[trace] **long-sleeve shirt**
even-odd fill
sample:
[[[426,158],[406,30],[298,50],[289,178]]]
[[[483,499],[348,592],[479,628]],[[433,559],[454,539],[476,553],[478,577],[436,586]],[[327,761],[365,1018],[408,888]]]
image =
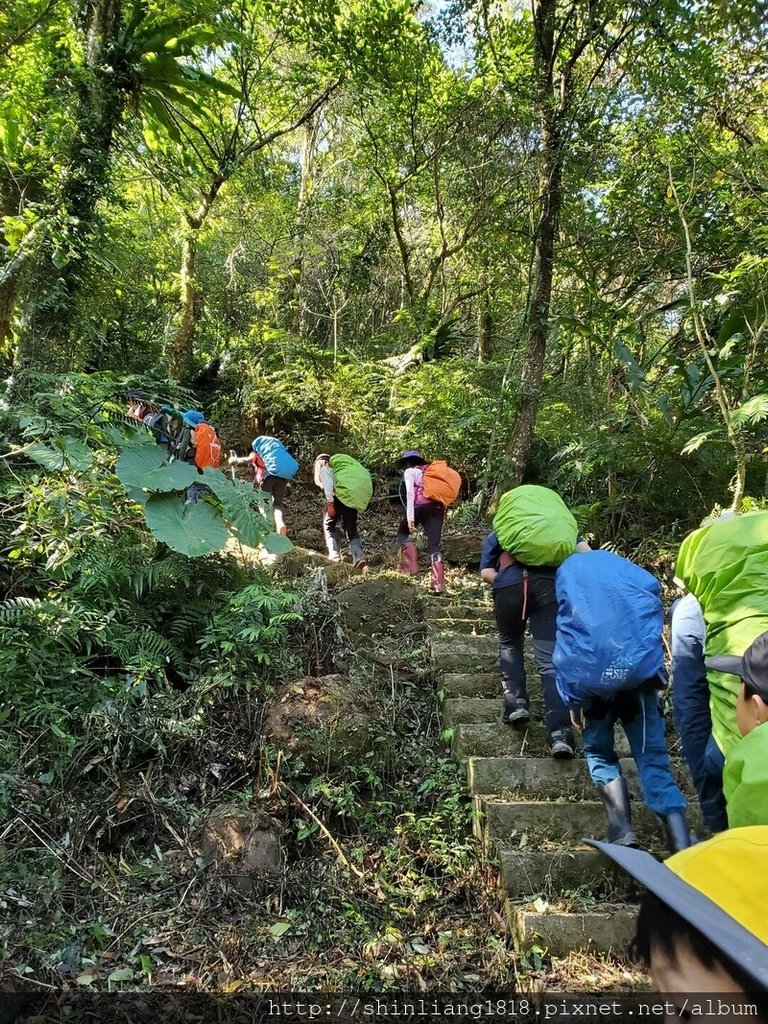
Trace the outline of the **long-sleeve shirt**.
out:
[[[318,484],[323,492],[327,502],[332,503],[334,499],[335,482],[332,468],[328,465],[323,467],[319,472],[319,482]]]
[[[415,515],[415,506],[420,505],[429,504],[428,500],[424,498],[423,491],[423,479],[424,471],[422,467],[414,466],[405,470],[403,476],[406,492],[406,515],[408,523],[413,523]]]

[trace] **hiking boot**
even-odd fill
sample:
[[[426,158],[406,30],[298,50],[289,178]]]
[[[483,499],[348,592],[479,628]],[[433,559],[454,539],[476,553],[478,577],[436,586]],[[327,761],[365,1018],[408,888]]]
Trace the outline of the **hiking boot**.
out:
[[[350,550],[353,560],[353,568],[359,572],[364,572],[366,568],[367,563],[360,540],[356,538],[350,542]]]
[[[606,811],[608,822],[607,834],[606,838],[608,842],[627,847],[638,848],[640,844],[631,824],[631,813],[629,793],[626,782],[623,778],[618,778],[605,785],[597,784],[596,788]]]
[[[436,594],[441,595],[445,593],[444,570],[444,564],[440,555],[432,555],[431,564],[431,583],[432,589]]]
[[[401,561],[398,570],[412,576],[417,576],[419,571],[418,558],[418,552],[414,541],[407,541],[402,545]]]
[[[550,735],[550,750],[551,756],[555,759],[572,759],[575,755],[574,739],[570,730],[566,729],[552,731]]]
[[[502,714],[502,722],[509,725],[518,724],[526,724],[530,719],[529,707],[526,699],[505,698],[504,706]]]
[[[686,818],[685,812],[681,811],[674,811],[663,818],[667,840],[667,844],[671,853],[675,853],[687,848],[692,845],[691,837]]]

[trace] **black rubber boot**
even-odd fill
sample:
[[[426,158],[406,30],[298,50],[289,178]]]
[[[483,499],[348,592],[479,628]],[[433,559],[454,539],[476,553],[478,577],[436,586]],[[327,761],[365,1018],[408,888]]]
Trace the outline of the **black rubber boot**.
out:
[[[606,785],[597,784],[596,788],[605,808],[608,820],[607,841],[622,846],[638,848],[639,842],[631,824],[631,814],[629,794],[624,778],[618,778]]]
[[[671,813],[664,818],[664,822],[667,839],[667,844],[671,853],[675,853],[689,847],[692,843],[689,829],[685,813],[681,811],[677,811]]]

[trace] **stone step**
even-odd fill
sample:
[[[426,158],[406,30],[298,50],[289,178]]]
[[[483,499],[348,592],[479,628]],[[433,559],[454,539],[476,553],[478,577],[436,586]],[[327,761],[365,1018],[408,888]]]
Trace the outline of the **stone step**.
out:
[[[536,706],[533,707],[533,715],[526,726],[511,726],[501,722],[501,697],[495,701],[488,701],[488,708],[484,709],[477,705],[475,715],[486,714],[490,720],[466,723],[458,722],[453,726],[453,754],[455,758],[513,756],[538,756],[547,755],[549,751],[548,739],[545,727],[536,713]],[[617,726],[614,736],[614,748],[620,758],[629,757],[631,753],[624,731]],[[575,730],[574,735],[576,750],[581,750],[581,735]],[[495,712],[491,705],[495,705]]]
[[[608,858],[592,850],[558,850],[550,851],[501,849],[498,854],[501,885],[507,896],[517,899],[524,898],[530,900],[539,896],[562,899],[571,891],[580,890],[607,895],[614,899],[639,891],[637,885]]]
[[[493,607],[489,605],[485,606],[478,604],[448,604],[437,602],[425,602],[424,615],[427,622],[482,621],[495,624]]]
[[[549,742],[545,727],[541,723],[531,720],[525,728],[512,727],[501,723],[458,724],[454,727],[452,749],[453,757],[459,760],[473,756],[483,757],[508,756],[519,757],[523,756],[546,757],[549,751]]]
[[[556,761],[550,758],[524,757],[469,757],[467,764],[467,776],[470,793],[474,796],[517,794],[533,799],[555,799],[560,796],[568,796],[577,799],[595,799],[595,789],[590,777],[586,762],[582,757],[568,761]],[[631,798],[642,803],[642,791],[635,762],[631,757],[625,756],[620,759],[622,774],[627,782]],[[683,763],[673,760],[672,768],[676,781],[685,794],[690,798],[693,793],[689,775]]]
[[[442,620],[433,620],[427,619],[427,627],[435,633],[439,629],[442,643],[449,634],[451,638],[465,636],[469,637],[478,636],[485,637],[496,636],[496,627],[492,621],[480,619],[462,619],[454,618]]]
[[[532,847],[560,846],[577,847],[585,837],[603,837],[606,826],[605,812],[602,803],[595,801],[530,801],[508,800],[491,797],[475,797],[474,834],[498,849],[519,847],[522,835],[526,835],[526,843]],[[650,846],[662,842],[663,830],[661,824],[643,805],[633,802],[632,813],[633,825],[641,843]]]
[[[467,765],[468,785],[472,796],[488,796],[506,793],[519,795],[529,799],[556,799],[560,797],[567,797],[579,800],[595,800],[595,791],[585,760],[578,758],[568,761],[557,761],[549,757],[470,757]]]
[[[433,667],[439,672],[466,672],[477,673],[498,671],[498,644],[494,636],[460,636],[440,634],[433,634],[430,641]]]
[[[625,954],[630,941],[634,938],[637,909],[631,905],[606,905],[604,910],[579,913],[540,912],[520,907],[508,900],[506,911],[508,927],[514,948],[519,952],[534,945],[540,947],[551,957],[565,957],[577,950],[597,954]]]
[[[495,672],[448,672],[440,678],[438,685],[448,697],[496,697],[500,699],[501,689],[500,677],[497,668]]]
[[[501,695],[495,698],[473,697],[449,698],[444,701],[442,709],[443,720],[446,725],[452,727],[461,724],[477,724],[495,722],[500,722],[503,703]],[[544,708],[543,701],[531,701],[531,717],[536,721],[542,721],[544,716]]]

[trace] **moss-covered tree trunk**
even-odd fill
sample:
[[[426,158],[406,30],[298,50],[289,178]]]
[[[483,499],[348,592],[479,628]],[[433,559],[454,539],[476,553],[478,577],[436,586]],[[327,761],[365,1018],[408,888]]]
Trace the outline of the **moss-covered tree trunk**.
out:
[[[95,0],[87,8],[87,20],[83,31],[84,65],[79,71],[80,80],[75,132],[69,146],[58,186],[54,192],[51,210],[25,273],[19,322],[19,343],[15,359],[18,365],[40,365],[48,367],[67,365],[78,346],[75,335],[77,294],[87,278],[91,250],[98,234],[99,222],[97,206],[110,181],[112,142],[123,113],[125,95],[121,64],[115,47],[121,14],[121,0]]]

